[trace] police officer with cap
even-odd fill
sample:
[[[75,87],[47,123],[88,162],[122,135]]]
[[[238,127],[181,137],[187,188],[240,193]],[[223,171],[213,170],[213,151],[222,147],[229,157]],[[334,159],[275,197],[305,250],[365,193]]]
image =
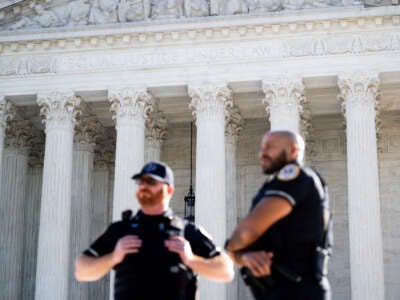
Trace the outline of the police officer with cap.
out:
[[[270,175],[253,199],[250,212],[238,225],[230,238],[226,241],[225,247],[230,255],[241,269],[242,277],[251,290],[256,300],[325,300],[331,298],[329,283],[327,277],[327,264],[330,253],[331,243],[330,215],[328,203],[328,194],[324,181],[317,172],[300,164],[304,150],[304,142],[300,136],[290,131],[270,131],[263,136],[260,152],[260,161],[264,174]]]
[[[215,246],[210,237],[203,229],[174,215],[169,205],[174,189],[173,173],[169,166],[160,162],[149,162],[142,168],[141,172],[131,177],[138,184],[137,197],[141,208],[134,217],[129,212],[124,212],[122,220],[111,224],[104,233],[85,250],[76,260],[75,278],[79,281],[94,281],[105,275],[113,268],[116,272],[114,294],[115,300],[187,300],[194,299],[196,287],[196,273],[211,280],[227,282],[233,279],[233,264],[229,257]]]

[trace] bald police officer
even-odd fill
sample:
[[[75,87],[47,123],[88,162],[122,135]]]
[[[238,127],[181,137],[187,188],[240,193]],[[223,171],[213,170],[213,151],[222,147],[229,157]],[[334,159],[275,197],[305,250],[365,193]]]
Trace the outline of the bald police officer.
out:
[[[237,265],[241,267],[242,277],[249,286],[255,298],[259,300],[285,299],[308,300],[330,299],[330,289],[327,277],[327,261],[330,254],[330,218],[327,189],[323,180],[315,171],[300,164],[304,150],[304,142],[300,136],[290,131],[270,131],[263,136],[260,152],[260,161],[263,172],[270,176],[253,199],[251,209],[248,215],[240,222],[225,246]]]
[[[170,200],[174,190],[173,173],[168,165],[158,162],[150,162],[145,165],[140,172],[132,177],[138,185],[137,198],[140,204],[140,210],[135,216],[125,213],[122,220],[111,224],[106,231],[77,258],[75,276],[78,281],[93,281],[102,277],[112,269],[116,271],[114,294],[115,300],[187,300],[194,299],[195,285],[195,273],[216,281],[226,282],[233,279],[233,264],[229,257],[215,246],[208,234],[201,228],[174,215],[169,206]]]

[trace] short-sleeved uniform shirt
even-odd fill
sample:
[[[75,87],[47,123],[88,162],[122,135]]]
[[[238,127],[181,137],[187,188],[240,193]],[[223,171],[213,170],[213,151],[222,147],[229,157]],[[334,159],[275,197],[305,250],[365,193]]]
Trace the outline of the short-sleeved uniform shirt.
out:
[[[252,204],[252,209],[264,198],[270,196],[278,196],[287,200],[293,208],[290,214],[271,226],[250,248],[253,250],[266,250],[274,253],[274,261],[278,262],[304,278],[312,278],[314,270],[314,258],[316,246],[321,245],[324,235],[324,210],[329,208],[327,189],[321,177],[313,170],[309,168],[301,167],[296,161],[288,164],[266,181],[262,187],[253,199]]]
[[[221,253],[212,241],[209,235],[200,227],[174,216],[172,211],[168,210],[162,215],[152,216],[146,215],[139,211],[136,216],[129,220],[116,222],[110,225],[104,233],[83,252],[87,255],[99,257],[112,252],[119,239],[128,234],[138,235],[142,240],[142,246],[138,253],[127,255],[123,261],[114,267],[116,274],[114,292],[115,300],[185,300],[183,281],[180,277],[192,271],[182,264],[178,254],[168,251],[164,243],[173,228],[173,235],[182,235],[190,243],[193,253],[204,258],[213,258]],[[171,225],[171,221],[176,222],[178,226]]]

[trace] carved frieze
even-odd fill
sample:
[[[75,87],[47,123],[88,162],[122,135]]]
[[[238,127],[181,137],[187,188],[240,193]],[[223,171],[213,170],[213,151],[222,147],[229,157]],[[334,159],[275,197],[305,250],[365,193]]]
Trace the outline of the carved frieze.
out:
[[[131,22],[156,19],[170,19],[198,17],[204,17],[212,15],[261,14],[284,10],[299,10],[311,8],[350,6],[364,6],[363,1],[351,0],[209,0],[92,0],[54,1],[39,0],[35,1],[21,1],[7,7],[0,8],[0,30],[7,30],[12,31],[26,29],[90,25]],[[389,0],[367,0],[365,6],[377,6],[394,5]]]
[[[71,74],[85,72],[95,72],[113,70],[134,70],[152,67],[166,67],[191,64],[228,63],[236,61],[249,62],[261,59],[278,59],[294,57],[332,56],[334,55],[372,53],[380,51],[400,51],[400,33],[394,33],[382,34],[374,33],[359,35],[348,35],[320,37],[295,37],[284,40],[276,38],[253,43],[238,43],[234,46],[211,45],[196,47],[181,47],[173,49],[157,48],[159,49],[149,48],[135,49],[128,52],[122,52],[117,55],[106,51],[94,54],[89,52],[54,53],[18,56],[0,56],[0,76],[25,76],[33,74]],[[107,39],[89,44],[94,47],[107,45]],[[129,47],[122,40],[110,38],[110,42],[116,44],[120,43]],[[66,41],[69,50],[81,46]],[[59,47],[58,43],[50,43],[49,47]],[[3,50],[7,52],[12,50],[8,48]]]

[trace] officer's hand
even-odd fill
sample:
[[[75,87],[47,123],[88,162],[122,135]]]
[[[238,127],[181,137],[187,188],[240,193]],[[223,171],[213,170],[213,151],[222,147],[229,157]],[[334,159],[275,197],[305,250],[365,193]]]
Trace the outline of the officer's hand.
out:
[[[173,236],[164,242],[164,244],[167,248],[169,251],[177,253],[180,257],[182,261],[185,265],[188,265],[191,260],[192,260],[194,255],[193,254],[190,244],[187,240],[180,236]]]
[[[259,251],[256,251],[252,252],[247,252],[242,254],[241,257],[241,261],[244,267],[247,267],[251,271],[253,275],[257,277],[270,275],[271,273],[271,266],[273,254],[271,252]]]
[[[112,258],[114,265],[118,264],[124,260],[126,254],[128,254],[137,253],[142,244],[142,241],[135,235],[127,235],[119,239],[116,245],[112,254]]]

